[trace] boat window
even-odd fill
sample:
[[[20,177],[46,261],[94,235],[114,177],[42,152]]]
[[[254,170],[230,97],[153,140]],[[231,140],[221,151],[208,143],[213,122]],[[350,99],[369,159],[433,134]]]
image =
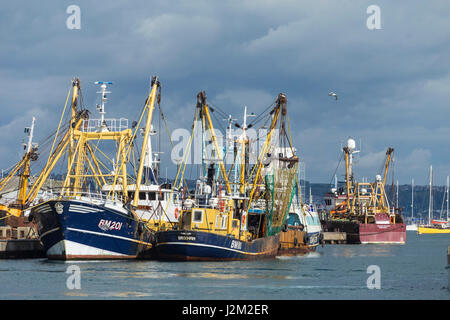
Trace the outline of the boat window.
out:
[[[227,216],[223,216],[217,215],[216,218],[216,229],[226,229],[227,227]]]
[[[193,222],[196,222],[201,223],[202,221],[203,215],[203,211],[201,210],[194,210]]]
[[[293,213],[289,213],[288,216],[287,221],[288,225],[297,226],[301,225],[300,224],[300,219],[298,215],[299,214]]]
[[[232,223],[232,228],[237,228],[238,225],[237,220],[233,220]]]
[[[222,219],[222,224],[221,228],[224,229],[228,228],[227,227],[227,221],[228,217],[227,216],[223,216]]]
[[[133,200],[134,198],[134,192],[128,192],[128,195],[129,199]]]
[[[146,193],[144,192],[139,192],[139,200],[146,200]]]
[[[308,225],[316,225],[314,226],[320,225],[320,221],[318,217],[316,216],[310,217],[312,216],[307,215],[306,220]]]
[[[220,224],[221,218],[220,220],[221,216],[219,215],[217,215],[216,218],[215,228],[218,229],[222,228],[221,227]]]
[[[149,196],[148,200],[156,200],[156,192],[149,192],[148,195]]]

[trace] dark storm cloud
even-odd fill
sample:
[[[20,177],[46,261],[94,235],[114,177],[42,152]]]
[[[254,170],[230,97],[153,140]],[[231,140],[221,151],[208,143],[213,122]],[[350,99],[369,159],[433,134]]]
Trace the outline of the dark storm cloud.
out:
[[[29,125],[32,114],[37,117],[37,136],[43,137],[56,127],[72,76],[81,77],[86,104],[91,107],[96,103],[96,80],[114,80],[107,111],[109,116],[135,117],[143,104],[151,75],[159,75],[163,86],[163,105],[170,128],[190,128],[197,91],[206,90],[209,100],[241,119],[244,105],[257,114],[271,104],[279,92],[287,93],[294,140],[307,170],[307,179],[317,182],[329,182],[338,162],[341,143],[351,136],[363,144],[360,159],[355,169],[359,176],[373,178],[379,169],[388,145],[396,149],[396,174],[402,184],[414,177],[416,182],[426,183],[429,164],[434,165],[438,183],[443,183],[446,175],[450,173],[449,109],[450,77],[448,3],[444,1],[266,1],[67,1],[41,2],[16,1],[2,5],[0,24],[0,76],[1,116],[0,167],[7,168],[13,163],[12,152],[19,158],[23,127]],[[381,30],[368,30],[366,26],[366,8],[373,3],[381,7]],[[76,3],[81,9],[81,30],[66,29],[66,7]],[[327,95],[331,90],[340,94],[337,102]],[[163,141],[168,159],[168,141]]]

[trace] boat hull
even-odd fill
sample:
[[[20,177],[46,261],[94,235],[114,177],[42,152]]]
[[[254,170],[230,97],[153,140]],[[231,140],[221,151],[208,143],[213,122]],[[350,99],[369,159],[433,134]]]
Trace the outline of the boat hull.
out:
[[[48,259],[62,260],[99,259],[132,259],[150,257],[154,234],[142,224],[135,220],[131,213],[118,211],[108,207],[83,201],[71,200],[50,200],[33,208],[31,215],[37,226],[37,230],[45,250]]]
[[[285,232],[280,233],[280,248],[277,255],[287,255],[306,254],[311,252],[315,252],[317,248],[320,244],[323,236],[321,232],[308,233],[304,231],[300,231],[299,229],[294,229],[291,227]]]
[[[329,232],[342,232],[346,234],[346,244],[360,244],[359,229],[360,225],[357,221],[341,220],[331,220],[326,222],[325,230]]]
[[[417,230],[418,234],[450,234],[450,228],[437,228],[422,226],[418,226]]]
[[[179,230],[175,231],[167,231],[157,232],[156,236],[157,240],[155,248],[156,250],[156,258],[164,260],[189,261],[205,261],[228,260],[247,260],[267,258],[272,258],[276,256],[280,245],[280,238],[279,234],[250,241],[241,241],[232,237],[199,231],[184,231]]]
[[[406,225],[406,231],[416,231],[417,233],[418,229],[418,226],[415,224],[408,224],[410,225]]]
[[[346,242],[349,244],[404,244],[406,241],[406,223],[384,224],[373,223],[369,224],[360,223],[357,221],[352,221],[336,220],[328,223],[327,230],[333,232],[346,232]]]
[[[406,224],[402,223],[390,224],[380,224],[375,223],[371,224],[360,224],[359,228],[359,232],[360,242],[363,244],[404,244],[406,241]]]

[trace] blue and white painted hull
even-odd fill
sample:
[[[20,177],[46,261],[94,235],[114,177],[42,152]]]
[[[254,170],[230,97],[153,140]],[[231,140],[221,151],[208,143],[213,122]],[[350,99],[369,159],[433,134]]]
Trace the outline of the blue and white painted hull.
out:
[[[307,235],[306,242],[307,252],[315,252],[317,247],[322,243],[323,235],[321,231],[317,231],[319,232],[308,232]]]
[[[156,243],[156,258],[166,260],[193,261],[197,260],[201,261],[228,260],[244,260],[268,258],[272,258],[276,256],[280,243],[279,238],[279,234],[274,236],[266,237],[247,242],[238,240],[232,237],[220,235],[212,233],[199,231],[164,231],[156,233],[157,242]]]
[[[132,213],[122,208],[80,200],[54,200],[45,202],[34,207],[30,213],[36,224],[39,235],[49,259],[69,260],[88,259],[137,259],[151,253],[154,235],[143,223],[136,221]]]

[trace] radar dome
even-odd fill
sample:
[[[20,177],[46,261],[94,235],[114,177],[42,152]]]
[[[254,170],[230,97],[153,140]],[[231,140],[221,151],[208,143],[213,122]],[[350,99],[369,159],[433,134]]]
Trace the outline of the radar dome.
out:
[[[353,150],[357,147],[356,146],[355,140],[352,139],[348,139],[347,142],[347,147],[351,150]]]

